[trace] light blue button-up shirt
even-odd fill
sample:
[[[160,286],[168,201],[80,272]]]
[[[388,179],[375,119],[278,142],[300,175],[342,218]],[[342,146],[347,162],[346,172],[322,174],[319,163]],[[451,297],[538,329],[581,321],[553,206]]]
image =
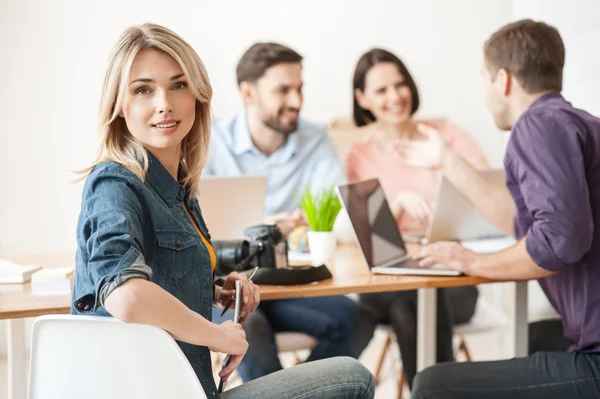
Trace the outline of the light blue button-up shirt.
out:
[[[222,176],[261,175],[267,177],[267,196],[265,206],[265,214],[270,215],[281,212],[290,212],[300,207],[302,194],[308,186],[314,192],[332,185],[346,182],[346,177],[333,145],[325,127],[299,119],[297,130],[289,136],[282,146],[270,156],[266,156],[255,147],[248,130],[245,111],[229,121],[217,120],[213,121],[209,158],[202,176]]]

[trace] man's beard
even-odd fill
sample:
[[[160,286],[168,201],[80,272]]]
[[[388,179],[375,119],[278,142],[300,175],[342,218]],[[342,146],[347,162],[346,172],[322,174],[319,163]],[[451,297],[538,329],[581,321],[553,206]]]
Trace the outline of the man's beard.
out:
[[[296,131],[298,126],[298,117],[292,122],[284,124],[283,125],[280,121],[281,114],[286,110],[282,110],[278,112],[277,116],[269,118],[265,118],[261,121],[264,125],[277,132],[285,135],[289,135]],[[293,111],[299,112],[299,110],[291,109]]]

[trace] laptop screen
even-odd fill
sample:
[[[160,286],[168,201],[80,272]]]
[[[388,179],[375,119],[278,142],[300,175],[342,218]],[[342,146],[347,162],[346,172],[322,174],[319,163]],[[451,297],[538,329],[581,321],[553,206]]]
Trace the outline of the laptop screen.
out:
[[[392,214],[382,189],[377,178],[338,186],[338,192],[342,203],[348,214],[353,227],[360,247],[369,267],[373,267],[406,255],[406,249],[395,220]]]

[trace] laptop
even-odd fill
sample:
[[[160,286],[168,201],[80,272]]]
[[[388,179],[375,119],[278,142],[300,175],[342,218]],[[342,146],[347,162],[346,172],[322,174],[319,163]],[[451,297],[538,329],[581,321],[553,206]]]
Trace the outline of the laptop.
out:
[[[337,186],[337,193],[343,207],[347,212],[353,228],[357,244],[364,259],[371,271],[378,274],[455,276],[462,275],[457,271],[449,269],[439,263],[427,268],[418,267],[418,262],[410,257],[407,252],[406,247],[379,182],[378,179],[370,179]]]
[[[505,235],[480,214],[477,210],[459,190],[450,182],[446,176],[442,175],[439,182],[434,207],[424,239],[422,243],[452,240],[465,241],[497,239],[505,238]],[[494,169],[479,172],[487,180],[499,185],[505,185],[505,171],[501,169]]]
[[[210,177],[200,178],[198,199],[201,207],[202,213],[209,230],[212,240],[229,240],[244,239],[244,230],[248,227],[263,223],[265,218],[266,180],[265,176]]]

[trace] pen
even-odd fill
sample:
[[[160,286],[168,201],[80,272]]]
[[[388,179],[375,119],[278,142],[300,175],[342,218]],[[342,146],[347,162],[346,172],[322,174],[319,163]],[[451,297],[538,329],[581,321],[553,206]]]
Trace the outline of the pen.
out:
[[[236,290],[235,301],[235,309],[233,321],[235,323],[239,323],[240,314],[241,310],[242,283],[239,279],[235,281]],[[227,355],[224,360],[222,365],[222,369],[227,367],[231,359],[231,355]],[[218,392],[221,393],[225,386],[225,381],[221,378],[219,383]]]
[[[233,303],[233,299],[230,299],[223,310],[220,316],[222,317],[225,313],[230,308]],[[257,265],[251,272],[248,276],[248,281],[251,281],[251,279],[259,268]]]

